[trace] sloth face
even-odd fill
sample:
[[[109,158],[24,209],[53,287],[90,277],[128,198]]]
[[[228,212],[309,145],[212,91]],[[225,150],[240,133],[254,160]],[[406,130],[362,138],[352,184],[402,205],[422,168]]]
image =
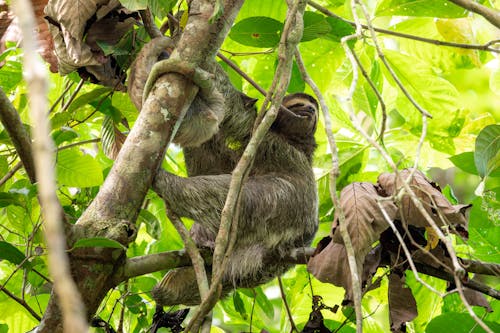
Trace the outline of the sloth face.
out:
[[[318,105],[316,100],[312,96],[302,93],[297,93],[295,94],[287,95],[283,100],[283,104],[288,110],[281,108],[276,119],[271,128],[274,131],[286,137],[295,139],[302,138],[313,137],[316,128],[318,115]]]

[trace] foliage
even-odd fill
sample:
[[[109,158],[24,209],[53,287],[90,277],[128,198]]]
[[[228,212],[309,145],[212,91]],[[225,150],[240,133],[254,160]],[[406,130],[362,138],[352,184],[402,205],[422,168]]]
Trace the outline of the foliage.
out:
[[[500,61],[497,53],[439,45],[391,35],[392,32],[463,44],[482,44],[499,37],[492,27],[479,18],[469,16],[467,11],[446,1],[374,0],[367,1],[374,26],[386,29],[390,32],[377,35],[386,59],[403,85],[418,103],[432,114],[420,155],[416,149],[423,129],[422,117],[401,91],[377,54],[373,42],[368,38],[350,43],[366,73],[383,98],[387,115],[387,126],[383,135],[383,145],[400,168],[411,167],[417,159],[419,167],[444,186],[449,184],[448,199],[473,204],[470,217],[468,242],[452,236],[458,256],[500,264],[500,148]],[[53,106],[50,115],[57,152],[58,196],[70,221],[76,221],[94,197],[113,162],[107,155],[118,136],[132,127],[138,115],[126,93],[87,83],[78,89],[79,76],[73,73],[67,76],[51,75],[49,99]],[[340,153],[340,176],[337,180],[338,191],[354,181],[376,182],[379,172],[391,171],[378,151],[362,138],[352,124],[344,102],[354,75],[353,69],[340,44],[341,38],[354,32],[354,28],[342,19],[327,16],[308,6],[304,19],[304,34],[299,48],[309,73],[325,96],[333,121],[333,130]],[[37,191],[22,168],[0,185],[0,287],[22,300],[39,315],[43,314],[50,290]],[[221,50],[262,87],[270,86],[276,64],[276,51],[286,11],[286,1],[265,1],[247,0]],[[270,332],[290,332],[290,322],[276,281],[252,290],[239,290],[217,304],[214,325],[228,331],[266,330]],[[311,294],[322,295],[324,304],[333,308],[322,311],[327,328],[341,332],[353,332],[354,325],[348,311],[333,311],[343,300],[343,289],[320,282],[308,275],[304,266],[298,266],[283,277],[284,292],[296,325],[301,330],[308,320],[312,304]],[[115,328],[122,319],[125,332],[139,332],[149,326],[154,308],[149,292],[162,275],[158,272],[132,279],[109,292],[98,314]],[[464,305],[452,295],[440,299],[407,272],[406,284],[413,292],[420,315],[408,325],[413,332],[438,332],[456,327],[457,332],[469,332],[474,324]],[[150,191],[138,220],[139,233],[136,241],[126,250],[129,257],[183,248],[182,241],[166,217],[163,201]],[[27,128],[35,126],[28,117],[26,87],[22,77],[22,50],[10,45],[1,55],[0,85],[18,111]],[[316,138],[319,144],[314,161],[320,199],[319,216],[321,224],[314,244],[329,233],[334,211],[328,190],[331,153],[321,123]],[[364,332],[385,332],[390,330],[389,315],[387,269],[379,268],[374,278],[381,278],[380,287],[367,293],[363,298]],[[374,138],[382,134],[383,107],[367,80],[359,73],[360,78],[353,96],[353,104],[364,129]],[[39,322],[14,298],[0,292],[0,332],[24,332]],[[8,134],[3,128],[0,132],[0,177],[6,176],[19,161]],[[133,11],[150,5],[159,22],[166,16],[165,8],[178,8],[174,1],[163,0],[121,1]],[[171,147],[162,167],[177,174],[185,174],[182,152],[178,147]],[[496,330],[500,319],[500,301],[488,298],[494,311],[490,314],[475,306],[474,311]],[[321,1],[334,14],[349,20],[353,19],[349,1]],[[232,82],[250,96],[263,99],[257,90],[231,71]],[[289,91],[311,91],[304,83],[298,71],[294,71]],[[88,239],[77,246],[119,247],[116,243],[100,239]],[[424,277],[425,281],[441,292],[445,292],[446,284],[437,278]],[[136,33],[122,38],[145,37],[144,27],[135,27]],[[494,289],[500,286],[498,278],[490,278],[485,281]]]

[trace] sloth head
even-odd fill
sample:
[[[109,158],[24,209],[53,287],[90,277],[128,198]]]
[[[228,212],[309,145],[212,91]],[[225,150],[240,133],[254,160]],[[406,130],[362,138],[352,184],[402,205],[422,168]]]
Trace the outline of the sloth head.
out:
[[[312,155],[316,146],[314,135],[317,126],[318,112],[318,102],[311,96],[304,93],[296,93],[285,96],[282,103],[285,108],[280,109],[276,119],[270,129],[281,136],[296,148],[305,153],[309,159],[312,159]]]

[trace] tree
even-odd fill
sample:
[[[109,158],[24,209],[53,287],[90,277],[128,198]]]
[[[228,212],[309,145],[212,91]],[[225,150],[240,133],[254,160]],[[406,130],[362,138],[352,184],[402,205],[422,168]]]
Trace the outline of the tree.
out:
[[[120,1],[91,1],[80,7],[62,0],[48,2],[48,23],[55,43],[47,42],[47,28],[36,13],[46,61],[65,75],[50,74],[50,91],[37,62],[32,35],[25,33],[21,49],[7,43],[0,72],[3,136],[0,161],[1,181],[1,308],[0,331],[25,331],[40,323],[40,331],[62,331],[62,316],[72,331],[86,330],[78,294],[89,318],[98,315],[104,320],[97,323],[124,331],[139,331],[149,326],[154,308],[148,293],[162,275],[160,270],[191,264],[190,257],[174,252],[184,247],[182,239],[167,219],[163,202],[149,188],[159,165],[174,173],[185,173],[181,150],[171,146],[163,160],[173,124],[158,111],[164,107],[177,117],[198,90],[192,82],[170,72],[156,82],[155,98],[148,99],[139,115],[122,89],[125,73],[140,47],[160,30],[179,26],[185,29],[173,54],[195,66],[203,66],[205,60],[219,56],[235,87],[262,100],[258,87],[269,87],[272,109],[278,107],[284,92],[270,86],[273,78],[290,92],[323,93],[319,96],[325,117],[315,139],[320,143],[315,157],[320,201],[320,228],[314,245],[330,233],[332,220],[339,220],[343,237],[332,235],[346,248],[342,266],[344,284],[351,293],[356,316],[348,305],[338,312],[345,290],[310,277],[302,264],[279,280],[281,298],[272,295],[277,282],[252,290],[238,290],[214,307],[214,325],[227,330],[288,331],[323,324],[330,330],[352,331],[363,323],[363,331],[403,330],[406,320],[414,331],[440,331],[458,323],[467,332],[477,323],[497,331],[498,313],[485,311],[498,309],[498,230],[499,122],[498,103],[500,68],[498,61],[498,7],[489,2],[396,0],[308,2],[298,1],[280,2],[191,0],[188,14],[177,11],[187,5],[173,1]],[[379,261],[375,266],[372,290],[361,284],[363,279],[348,268],[364,264],[358,253],[371,250],[375,239],[383,247],[395,243],[395,254],[402,249],[395,236],[380,232],[361,246],[351,227],[366,227],[361,221],[350,222],[348,209],[368,210],[351,202],[346,194],[360,182],[376,183],[379,174],[415,166],[425,171],[432,180],[448,182],[441,195],[452,204],[472,202],[468,227],[469,240],[435,230],[424,218],[414,223],[402,213],[418,244],[452,271],[446,275],[417,256],[418,246],[408,241],[408,254],[421,274],[417,276],[404,261]],[[43,130],[46,95],[50,103],[51,137],[57,149],[56,162],[52,165]],[[22,27],[35,21],[26,1],[15,1],[13,9]],[[308,267],[321,281],[331,279],[331,271],[320,271],[311,262]],[[52,166],[57,170],[57,189],[50,191]],[[57,238],[58,219],[64,220],[64,238]],[[0,20],[10,23],[11,17],[3,4]],[[73,279],[62,269],[68,257]],[[331,262],[332,255],[323,252],[322,264]],[[471,281],[460,274],[483,273]],[[39,107],[42,118],[28,117]],[[292,40],[302,34],[297,50]],[[250,85],[243,72],[259,84]],[[455,251],[465,265],[455,262]],[[23,81],[22,71],[33,73]],[[46,3],[31,2],[38,9]]]

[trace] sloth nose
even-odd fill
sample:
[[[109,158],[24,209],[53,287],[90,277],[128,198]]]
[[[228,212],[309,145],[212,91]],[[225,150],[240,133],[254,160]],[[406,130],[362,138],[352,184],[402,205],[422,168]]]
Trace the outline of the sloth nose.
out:
[[[315,108],[311,106],[308,106],[307,109],[308,112],[314,113],[315,112]]]

